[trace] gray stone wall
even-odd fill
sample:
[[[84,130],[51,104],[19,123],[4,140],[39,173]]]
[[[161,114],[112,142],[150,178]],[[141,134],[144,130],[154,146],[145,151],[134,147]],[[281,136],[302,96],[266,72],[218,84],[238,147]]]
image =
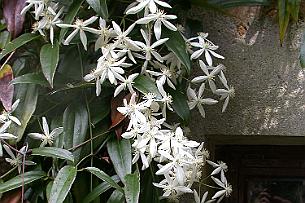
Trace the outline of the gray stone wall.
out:
[[[218,52],[227,58],[221,62],[227,67],[226,74],[229,83],[235,87],[236,93],[235,98],[232,99],[225,113],[221,113],[221,109],[222,103],[214,106],[206,106],[206,119],[201,118],[199,112],[193,111],[190,127],[192,132],[191,136],[197,140],[201,140],[206,135],[270,135],[293,136],[305,136],[305,74],[302,70],[298,61],[300,41],[301,41],[304,28],[304,23],[301,22],[290,27],[283,46],[280,45],[279,38],[279,30],[276,15],[272,12],[262,14],[261,8],[253,7],[251,8],[241,8],[230,11],[233,16],[228,16],[217,13],[209,12],[195,8],[188,15],[188,19],[201,20],[203,31],[209,33],[209,37],[215,44],[220,46]],[[197,67],[197,73],[200,71]]]

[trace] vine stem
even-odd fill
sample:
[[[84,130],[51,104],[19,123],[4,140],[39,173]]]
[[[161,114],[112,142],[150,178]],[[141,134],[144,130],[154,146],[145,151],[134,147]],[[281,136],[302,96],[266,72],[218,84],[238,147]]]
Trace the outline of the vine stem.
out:
[[[75,146],[67,150],[72,151],[73,151],[82,146],[88,143],[89,142],[90,142],[97,138],[106,134],[110,132],[111,131],[108,131],[104,132],[100,134],[99,134],[91,139],[87,140],[86,141]]]
[[[3,179],[8,175],[14,171],[17,167],[16,165],[15,167],[11,168],[11,169],[1,176],[0,175],[0,179]]]

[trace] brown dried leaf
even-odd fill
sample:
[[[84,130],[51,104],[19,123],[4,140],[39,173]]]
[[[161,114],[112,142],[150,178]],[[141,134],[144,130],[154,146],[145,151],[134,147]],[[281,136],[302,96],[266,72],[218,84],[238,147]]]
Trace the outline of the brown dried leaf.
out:
[[[11,109],[13,97],[14,90],[14,86],[8,83],[13,79],[13,73],[12,69],[10,65],[6,64],[0,71],[0,101],[3,105],[6,111],[10,111]]]

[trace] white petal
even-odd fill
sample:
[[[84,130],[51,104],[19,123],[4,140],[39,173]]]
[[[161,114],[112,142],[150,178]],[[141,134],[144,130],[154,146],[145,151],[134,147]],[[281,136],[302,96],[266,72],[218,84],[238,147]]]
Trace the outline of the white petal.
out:
[[[212,59],[208,51],[205,51],[205,57],[207,62],[209,66],[212,66]]]
[[[54,129],[53,129],[51,133],[50,132],[50,137],[51,135],[54,139],[55,138],[60,134],[63,132],[63,127],[59,127]]]
[[[85,50],[87,50],[87,38],[85,32],[82,30],[80,30],[80,38]]]
[[[45,116],[44,118],[43,116],[42,120],[43,124],[42,122],[43,126],[42,125],[43,129],[45,135],[49,135],[49,127]]]
[[[211,50],[208,51],[213,55],[213,56],[217,58],[224,59],[224,57],[223,56],[218,54],[215,52]]]
[[[173,24],[168,21],[164,20],[165,21],[162,21],[165,26],[169,29],[173,31],[177,31],[177,29]]]
[[[154,25],[154,33],[157,40],[159,40],[161,37],[161,21],[159,20],[157,20]]]
[[[21,123],[19,119],[14,116],[9,116],[10,121],[11,120],[18,125],[21,126]]]
[[[114,96],[115,97],[124,89],[125,85],[123,84],[121,84],[115,89]]]
[[[202,71],[207,75],[209,75],[209,72],[206,65],[205,64],[202,60],[199,60],[199,64]]]
[[[70,42],[75,36],[78,32],[80,30],[76,29],[66,38],[66,39],[63,43],[64,45],[68,45]]]
[[[199,105],[197,106],[200,113],[203,118],[205,118],[205,111],[201,104],[197,104]]]
[[[217,192],[216,192],[212,198],[212,199],[216,199],[220,197],[225,195],[225,190],[221,190]]]
[[[87,25],[91,24],[99,18],[95,16],[92,16],[92,17],[88,19],[83,22],[83,26],[87,26]]]
[[[198,58],[203,54],[204,50],[205,49],[200,49],[196,51],[191,55],[191,59],[197,59]]]
[[[163,38],[165,39],[160,39],[152,44],[151,47],[154,48],[161,45],[162,44],[166,42],[169,38]]]
[[[17,139],[17,136],[14,135],[9,133],[1,133],[0,135],[0,139]]]
[[[45,135],[38,133],[29,133],[28,136],[34,139],[36,139],[43,140],[45,137]]]
[[[229,95],[225,100],[223,105],[222,112],[226,112],[225,111],[228,105],[229,101]]]
[[[168,172],[173,166],[173,163],[171,162],[169,163],[168,163],[160,168],[155,174],[158,175],[164,174]]]
[[[134,7],[133,7],[128,10],[127,10],[126,14],[128,14],[126,15],[138,13],[140,11],[149,3],[148,1],[144,1],[140,3],[136,6]]]

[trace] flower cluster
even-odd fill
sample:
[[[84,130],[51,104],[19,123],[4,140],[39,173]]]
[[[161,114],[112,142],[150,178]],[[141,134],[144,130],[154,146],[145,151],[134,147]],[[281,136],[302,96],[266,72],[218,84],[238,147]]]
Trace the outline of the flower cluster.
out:
[[[19,100],[16,100],[12,106],[13,107],[9,110],[4,110],[0,116],[0,125],[1,123],[0,132],[0,139],[14,139],[18,138],[16,136],[12,134],[7,132],[7,131],[13,122],[14,123],[18,125],[22,125],[21,124],[20,120],[16,117],[11,114],[15,111],[19,103]]]
[[[78,33],[81,43],[86,51],[89,46],[86,33],[91,33],[96,39],[94,48],[100,55],[96,62],[96,67],[84,77],[85,82],[95,81],[97,97],[102,93],[102,85],[107,81],[115,87],[114,97],[126,90],[132,95],[129,101],[125,98],[123,102],[124,106],[118,107],[118,111],[129,119],[129,124],[126,131],[121,136],[126,139],[133,139],[132,145],[134,154],[133,163],[141,160],[143,170],[149,167],[152,161],[158,162],[158,170],[155,174],[164,176],[163,181],[153,184],[164,191],[163,197],[175,198],[184,193],[193,193],[191,186],[203,176],[201,171],[206,162],[216,169],[210,174],[214,182],[219,186],[219,190],[211,198],[211,202],[217,199],[219,203],[224,196],[228,196],[232,190],[225,177],[226,166],[223,162],[217,163],[207,160],[209,156],[208,152],[203,148],[203,144],[188,139],[179,125],[172,126],[166,123],[167,111],[173,111],[173,97],[165,90],[170,89],[176,90],[178,85],[183,79],[183,65],[173,51],[167,50],[165,45],[169,38],[163,37],[164,29],[172,31],[180,31],[173,22],[178,16],[168,14],[163,10],[172,8],[168,3],[160,0],[138,0],[128,6],[126,10],[126,15],[133,15],[142,16],[127,27],[121,27],[114,21],[108,22],[104,19],[93,16],[85,20],[77,18],[73,24],[63,24],[60,19],[64,8],[59,9],[57,4],[43,0],[27,0],[27,6],[21,11],[24,13],[34,6],[35,20],[39,20],[33,26],[34,32],[38,31],[41,35],[45,36],[48,29],[50,41],[53,45],[55,27],[73,29],[69,35],[61,43],[68,46]],[[198,108],[201,115],[205,117],[204,105],[210,105],[217,104],[220,100],[224,100],[222,111],[226,110],[230,98],[234,96],[234,88],[229,87],[224,73],[225,67],[221,64],[213,66],[213,58],[224,59],[220,54],[216,53],[218,47],[207,39],[208,33],[199,33],[198,36],[188,39],[184,36],[186,46],[190,56],[190,60],[198,60],[199,66],[203,74],[192,79],[187,86],[188,105],[190,109]],[[62,132],[62,128],[57,128],[50,133],[45,117],[43,120],[43,134],[37,133],[28,134],[33,138],[42,140],[42,146],[47,144],[51,145],[55,136]],[[137,92],[134,85],[136,78],[144,75],[154,82],[158,92]],[[198,193],[194,191],[196,202],[199,198]],[[208,97],[206,97],[205,89],[208,89]],[[138,36],[131,33],[139,31]],[[203,54],[205,61],[200,59]],[[220,174],[220,179],[215,176]],[[203,196],[206,200],[207,193]]]

